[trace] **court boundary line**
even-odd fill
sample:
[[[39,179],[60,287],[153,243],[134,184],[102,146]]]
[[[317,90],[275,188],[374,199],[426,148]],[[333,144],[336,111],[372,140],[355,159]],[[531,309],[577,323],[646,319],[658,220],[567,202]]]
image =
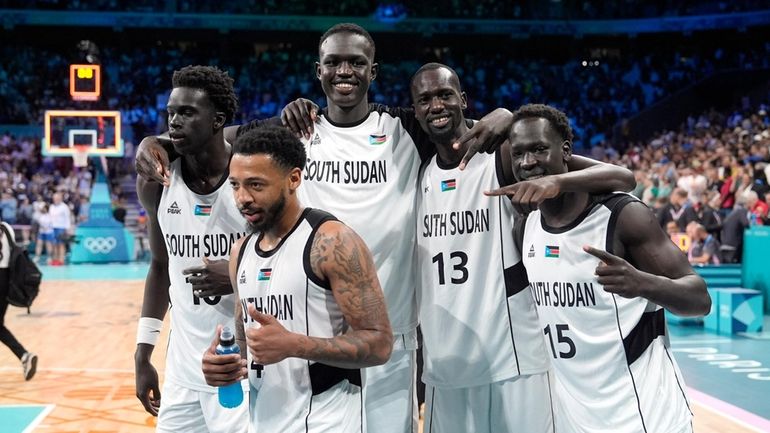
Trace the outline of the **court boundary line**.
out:
[[[43,407],[43,409],[26,427],[21,433],[32,433],[42,422],[52,411],[55,408],[56,404],[0,404],[0,407],[6,408],[23,407]]]
[[[764,418],[746,410],[690,387],[688,387],[688,395],[698,406],[730,420],[743,427],[748,428],[755,432],[761,433],[770,432],[770,420]]]

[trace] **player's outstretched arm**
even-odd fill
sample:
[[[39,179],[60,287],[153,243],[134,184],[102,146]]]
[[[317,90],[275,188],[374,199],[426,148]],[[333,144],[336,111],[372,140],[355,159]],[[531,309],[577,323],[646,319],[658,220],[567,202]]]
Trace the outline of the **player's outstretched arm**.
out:
[[[573,155],[568,163],[569,172],[557,175],[552,175],[529,181],[516,182],[491,191],[485,191],[486,195],[492,196],[505,195],[509,196],[514,208],[519,214],[524,215],[537,209],[542,202],[566,192],[586,192],[594,194],[608,193],[616,191],[630,191],[635,185],[635,180],[632,172],[626,168],[601,162],[587,158]],[[509,154],[510,148],[506,141],[501,150],[503,172],[506,178],[513,179],[510,169],[506,170],[510,165],[511,158]]]
[[[681,316],[705,315],[710,311],[711,301],[704,280],[694,272],[685,255],[670,240],[661,229],[651,210],[638,201],[625,206],[618,217],[614,246],[614,254],[585,245],[584,250],[602,261],[596,269],[599,283],[603,285],[606,291],[630,298],[641,296]]]
[[[147,412],[154,416],[158,414],[161,398],[157,371],[150,362],[155,342],[160,332],[160,327],[169,304],[169,298],[168,291],[170,283],[168,275],[168,257],[157,217],[157,207],[162,189],[160,185],[146,180],[140,177],[137,181],[137,190],[140,201],[147,211],[149,231],[149,241],[152,257],[146,279],[140,323],[137,335],[137,345],[135,354],[136,394]]]
[[[632,172],[626,168],[616,165],[602,162],[589,158],[577,155],[573,155],[567,165],[570,172],[561,175],[563,186],[562,192],[586,192],[594,194],[607,193],[621,191],[627,192],[633,190],[636,185],[636,181]]]
[[[316,338],[289,332],[272,316],[257,312],[253,305],[249,306],[249,315],[261,324],[260,328],[246,330],[247,344],[255,362],[266,364],[278,362],[288,357],[298,357],[342,368],[359,368],[382,364],[388,360],[392,351],[393,339],[384,298],[369,250],[359,236],[346,226],[338,222],[326,222],[318,229],[312,244],[310,256],[312,270],[321,278],[328,281],[334,296],[350,329],[345,334],[331,338]]]

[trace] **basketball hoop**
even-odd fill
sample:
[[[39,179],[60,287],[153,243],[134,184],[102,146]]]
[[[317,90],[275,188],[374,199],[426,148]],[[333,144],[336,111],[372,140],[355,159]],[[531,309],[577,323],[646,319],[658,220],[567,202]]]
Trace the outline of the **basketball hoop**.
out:
[[[72,158],[74,167],[79,168],[84,168],[88,166],[88,153],[91,148],[91,145],[74,145],[73,148]]]

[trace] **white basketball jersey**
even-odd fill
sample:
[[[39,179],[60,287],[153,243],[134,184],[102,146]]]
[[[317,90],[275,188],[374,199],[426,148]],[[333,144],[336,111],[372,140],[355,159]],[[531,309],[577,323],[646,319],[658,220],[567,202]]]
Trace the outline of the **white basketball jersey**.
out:
[[[354,125],[336,125],[331,123],[325,115],[320,115],[311,140],[303,140],[307,153],[307,164],[303,174],[303,183],[298,193],[301,203],[329,211],[359,234],[371,251],[385,297],[393,333],[404,333],[414,329],[417,323],[414,293],[415,278],[414,259],[414,204],[420,158],[416,145],[395,109],[392,114],[383,110],[371,112],[362,122]]]
[[[501,187],[498,171],[500,164],[499,153],[476,155],[462,172],[456,167],[442,167],[435,155],[421,173],[417,212],[418,266],[421,276],[417,291],[420,323],[424,345],[424,362],[423,381],[431,386],[449,388],[472,387],[508,379],[517,375],[545,372],[549,364],[539,327],[533,300],[519,252],[513,240],[514,210],[507,197],[487,197],[481,192]]]
[[[248,305],[254,305],[257,310],[274,316],[288,331],[314,337],[329,338],[344,334],[348,326],[327,282],[319,280],[311,270],[309,258],[313,238],[317,229],[323,222],[336,219],[328,213],[306,207],[297,223],[276,248],[267,252],[258,248],[259,236],[251,236],[243,247],[237,271],[238,292],[244,315],[244,328],[260,326],[248,314]],[[360,370],[339,368],[298,358],[288,358],[278,363],[265,366],[256,366],[248,353],[251,402],[250,413],[252,425],[257,432],[361,432],[363,428],[361,415],[362,405]]]
[[[179,385],[202,391],[216,392],[216,388],[208,386],[205,382],[201,369],[202,354],[210,344],[218,324],[233,326],[235,302],[234,295],[200,298],[193,295],[191,284],[187,283],[182,271],[187,268],[202,265],[204,256],[212,260],[229,259],[231,246],[234,241],[246,234],[247,226],[236,205],[231,187],[225,173],[220,186],[212,193],[205,195],[196,194],[187,187],[182,176],[181,157],[170,164],[170,186],[164,188],[158,207],[158,219],[168,254],[170,288],[169,286],[171,326],[166,364],[165,379]]]
[[[552,355],[555,374],[555,419],[557,432],[584,433],[660,433],[679,432],[691,423],[691,415],[678,368],[669,350],[663,308],[643,298],[628,299],[605,292],[593,272],[600,261],[582,250],[585,244],[613,253],[614,229],[618,216],[625,205],[636,200],[627,194],[615,194],[599,199],[571,224],[562,228],[546,227],[539,211],[533,212],[526,222],[523,245],[524,260],[546,343]]]

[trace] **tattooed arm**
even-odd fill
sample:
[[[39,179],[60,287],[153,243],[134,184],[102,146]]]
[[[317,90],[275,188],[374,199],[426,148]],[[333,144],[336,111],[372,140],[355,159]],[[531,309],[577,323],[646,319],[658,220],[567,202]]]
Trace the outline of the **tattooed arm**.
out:
[[[261,364],[271,364],[289,357],[296,357],[310,360],[341,368],[359,368],[382,364],[388,360],[392,351],[393,339],[384,298],[370,252],[361,238],[347,226],[334,220],[321,225],[316,233],[311,249],[310,257],[312,270],[320,278],[329,282],[334,297],[350,329],[345,334],[330,338],[318,338],[289,332],[272,316],[258,312],[253,305],[249,306],[249,315],[261,324],[260,328],[246,330],[247,344],[255,360]]]

